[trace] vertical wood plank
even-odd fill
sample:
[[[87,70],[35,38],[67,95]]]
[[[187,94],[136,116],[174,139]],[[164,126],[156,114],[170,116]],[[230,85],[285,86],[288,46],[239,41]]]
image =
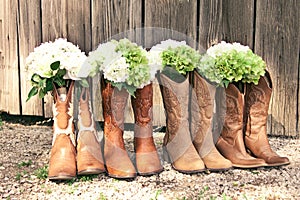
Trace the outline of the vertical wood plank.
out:
[[[83,0],[79,1],[77,0],[68,0],[67,3],[67,36],[68,40],[76,45],[78,45],[81,50],[86,52],[87,54],[91,49],[91,26],[90,21],[91,17],[90,8],[90,0]]]
[[[255,40],[255,52],[263,57],[273,78],[273,93],[269,111],[269,124],[270,124],[268,132],[274,135],[279,135],[294,136],[298,135],[299,126],[298,122],[299,114],[299,63],[299,46],[300,42],[299,35],[299,12],[300,2],[296,0],[280,1],[282,0],[268,0],[264,1],[257,1],[257,10]]]
[[[146,0],[145,3],[145,46],[149,48],[163,40],[172,39],[180,41],[185,39],[189,45],[193,46],[196,44],[197,30],[197,0],[185,0],[181,1],[163,0]],[[153,106],[153,124],[156,126],[161,126],[165,125],[165,115],[162,98],[160,91],[158,81],[153,86],[154,93]],[[153,29],[149,28],[153,26]]]
[[[31,88],[30,78],[30,74],[27,73],[25,69],[25,62],[26,58],[33,49],[41,43],[41,31],[40,0],[33,0],[31,1],[20,1],[20,13],[19,36],[19,47],[20,70],[21,92],[22,114],[25,115],[34,115],[43,116],[43,109],[42,100],[37,97],[39,96],[32,97],[27,103],[26,101],[28,93]]]
[[[85,52],[87,56],[87,53],[91,51],[91,26],[90,21],[91,17],[90,8],[90,0],[83,0],[79,1],[75,0],[68,0],[67,3],[67,11],[66,9],[67,15],[67,39],[75,45],[78,45],[81,51]],[[75,89],[74,92],[74,99],[73,97],[74,103],[74,119],[77,119],[78,115],[78,111],[79,91]],[[77,84],[75,84],[75,87],[78,87]]]
[[[19,19],[18,6],[18,1],[16,0],[4,1],[6,0],[1,0],[0,3],[0,66],[0,109],[7,112],[11,114],[21,114],[20,107],[19,84],[19,75],[18,42],[18,23]]]
[[[131,34],[127,35],[126,31],[134,30],[142,26],[142,20],[141,16],[142,8],[142,0],[126,0],[122,1],[114,0],[106,0],[100,1],[92,0],[92,49],[96,49],[99,44],[107,41],[111,38],[119,39],[123,37],[127,37],[133,41],[133,42],[140,41],[140,35]],[[98,120],[103,120],[102,108],[102,104],[100,82],[100,77],[95,77],[93,80],[93,105],[95,117]],[[125,120],[126,123],[132,123],[134,120],[130,99],[126,108],[125,115],[127,116]]]
[[[53,1],[48,1],[44,0],[46,1],[42,1],[42,13],[43,40],[44,42],[48,41],[52,41],[60,37],[65,38],[69,41],[73,43],[74,45],[78,45],[81,50],[87,53],[91,50],[91,37],[90,14],[90,0],[78,1],[73,0]],[[53,99],[49,94],[45,99],[45,117],[52,117],[52,105]],[[74,116],[77,114],[75,111]]]
[[[155,29],[150,29],[145,31],[145,46],[149,48],[163,40],[169,39],[182,40],[186,40],[192,47],[196,41],[197,27],[197,0],[183,0],[179,1],[165,0],[145,0],[145,28],[153,27]]]
[[[48,0],[42,0],[41,2],[42,14],[42,42],[54,41],[57,38],[67,38],[67,0],[63,0],[59,1],[55,0],[54,1]],[[52,111],[53,97],[50,95],[46,95],[44,99],[44,116],[47,117],[52,117]]]
[[[212,45],[224,40],[228,42],[238,42],[251,48],[253,48],[254,17],[254,0],[233,0],[200,0],[199,13],[199,48],[205,50]]]

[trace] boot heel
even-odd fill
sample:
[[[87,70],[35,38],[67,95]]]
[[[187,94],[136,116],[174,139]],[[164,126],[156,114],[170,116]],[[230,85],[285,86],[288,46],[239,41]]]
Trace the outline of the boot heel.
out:
[[[171,160],[167,150],[165,146],[163,146],[162,150],[163,148],[163,157],[164,161],[168,162],[166,163],[171,163]]]

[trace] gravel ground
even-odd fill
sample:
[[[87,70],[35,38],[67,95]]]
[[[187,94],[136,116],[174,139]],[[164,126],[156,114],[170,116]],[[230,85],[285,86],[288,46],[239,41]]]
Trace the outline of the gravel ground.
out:
[[[191,175],[181,174],[171,168],[170,164],[164,162],[164,170],[161,174],[147,177],[138,176],[135,180],[118,180],[111,178],[104,174],[96,176],[87,176],[79,177],[75,180],[63,182],[52,182],[46,179],[42,179],[38,176],[46,174],[45,166],[47,166],[51,147],[52,133],[51,122],[45,122],[37,120],[33,122],[24,120],[18,119],[4,121],[0,131],[0,199],[7,199],[85,199],[101,200],[108,199],[177,199],[181,200],[190,199],[300,199],[300,144],[299,139],[283,138],[277,138],[271,137],[270,142],[273,149],[278,153],[289,157],[291,164],[287,166],[274,168],[262,168],[249,170],[233,169],[229,171],[221,173],[213,173],[207,172]],[[157,132],[154,137],[161,157],[162,154],[161,143],[164,133]],[[131,153],[133,149],[132,140],[132,132],[126,131],[125,136],[127,146]]]

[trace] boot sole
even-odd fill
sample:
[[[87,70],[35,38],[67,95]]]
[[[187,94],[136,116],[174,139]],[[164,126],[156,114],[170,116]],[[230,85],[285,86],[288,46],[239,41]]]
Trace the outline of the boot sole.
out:
[[[111,174],[107,174],[109,177],[117,179],[132,179],[136,178],[137,175],[127,176],[119,176]]]
[[[212,172],[222,172],[227,171],[233,169],[233,167],[229,167],[231,168],[208,168],[206,169]]]
[[[184,170],[176,169],[173,165],[172,163],[172,168],[177,171],[181,173],[188,174],[194,174],[199,173],[207,171],[206,170],[204,167],[204,169],[192,170]]]
[[[241,165],[233,164],[234,169],[235,168],[247,169],[258,168],[265,167],[268,165]]]
[[[100,174],[105,172],[105,170],[97,169],[85,169],[87,170],[82,170],[77,173],[77,175],[87,175]]]
[[[55,176],[49,177],[47,178],[51,181],[64,180],[71,180],[75,178],[76,178],[76,176],[72,176],[62,175],[58,175],[60,176]]]
[[[143,173],[144,172],[138,172],[138,175],[143,176],[150,176],[158,174],[162,172],[164,170],[162,169],[159,170],[151,172],[147,172]]]
[[[288,163],[284,163],[270,164],[266,164],[268,165],[264,167],[276,167],[285,166],[290,164],[290,162],[286,162]]]

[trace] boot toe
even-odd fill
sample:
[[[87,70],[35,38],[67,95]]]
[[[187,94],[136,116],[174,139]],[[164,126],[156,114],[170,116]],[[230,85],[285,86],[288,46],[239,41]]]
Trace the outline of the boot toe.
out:
[[[233,162],[232,161],[233,167],[240,168],[245,168],[247,169],[252,168],[256,168],[263,167],[267,166],[267,163],[262,159],[253,158],[251,159],[243,159]]]
[[[119,169],[114,169],[108,168],[107,170],[108,176],[113,177],[111,178],[122,179],[129,179],[134,178],[138,175],[137,174],[135,170],[130,168],[118,170]]]
[[[160,160],[156,151],[155,152],[143,153],[136,153],[136,166],[138,174],[144,176],[152,175],[157,174],[163,171],[163,168],[160,162]]]
[[[286,165],[290,164],[290,162],[288,158],[286,157],[281,157],[277,156],[275,157],[271,157],[266,159],[266,161],[267,165],[271,167],[280,166]]]

